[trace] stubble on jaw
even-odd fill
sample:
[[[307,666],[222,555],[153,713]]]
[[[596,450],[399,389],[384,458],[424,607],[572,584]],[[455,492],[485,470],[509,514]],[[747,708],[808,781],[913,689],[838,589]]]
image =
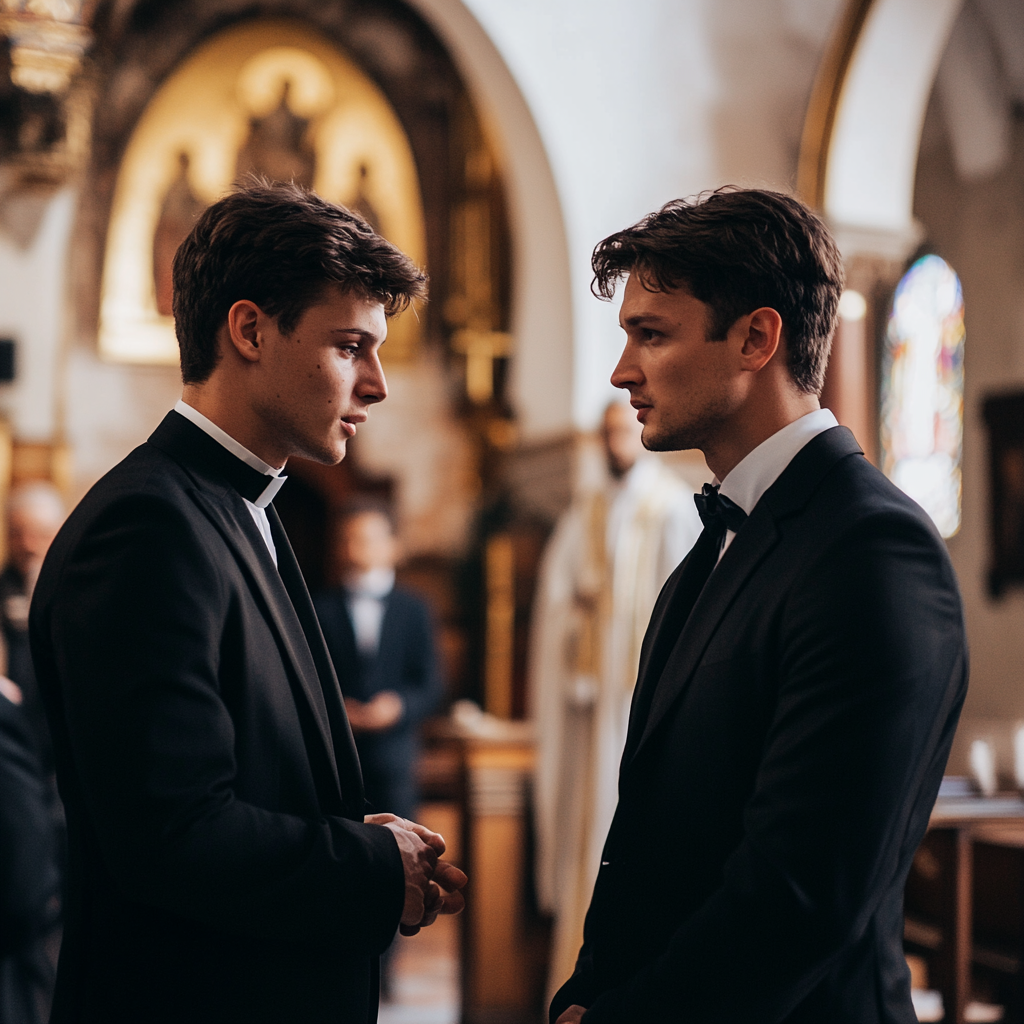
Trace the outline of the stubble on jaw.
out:
[[[721,431],[722,424],[728,419],[731,411],[724,395],[712,400],[705,400],[704,404],[698,403],[697,413],[687,422],[667,425],[657,430],[645,423],[641,438],[642,442],[647,451],[658,452],[699,450],[707,454],[708,448],[714,446],[714,439]]]

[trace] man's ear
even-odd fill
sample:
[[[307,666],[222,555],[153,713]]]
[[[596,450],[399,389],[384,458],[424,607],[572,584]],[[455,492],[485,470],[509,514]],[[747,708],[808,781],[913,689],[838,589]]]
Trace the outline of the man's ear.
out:
[[[752,372],[760,371],[773,357],[780,347],[782,332],[782,320],[780,314],[772,307],[760,307],[737,321],[732,329],[742,335],[742,346],[740,350],[740,360],[742,369]]]
[[[227,317],[227,331],[230,344],[243,359],[249,362],[259,362],[262,349],[263,339],[260,327],[264,315],[261,309],[251,300],[238,300],[230,307]]]

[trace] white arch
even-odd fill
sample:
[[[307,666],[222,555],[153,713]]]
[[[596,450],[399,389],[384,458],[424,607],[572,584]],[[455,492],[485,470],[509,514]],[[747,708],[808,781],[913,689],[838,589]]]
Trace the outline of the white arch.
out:
[[[899,259],[917,243],[917,228],[913,216],[913,189],[923,119],[939,62],[963,0],[874,0],[856,45],[842,88],[829,145],[823,207],[848,256],[852,249],[868,248]]]
[[[573,358],[573,327],[569,251],[560,200],[543,142],[524,97],[494,43],[462,0],[410,0],[447,46],[481,110],[483,122],[502,161],[507,186],[514,256],[512,328],[516,341],[511,380],[511,394],[524,440],[535,440],[572,430]]]

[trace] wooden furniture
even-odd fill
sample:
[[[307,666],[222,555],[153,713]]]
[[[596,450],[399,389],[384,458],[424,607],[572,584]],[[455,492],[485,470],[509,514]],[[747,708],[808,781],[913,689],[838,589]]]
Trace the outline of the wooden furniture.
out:
[[[939,798],[933,811],[928,832],[917,853],[907,886],[905,939],[909,947],[926,955],[930,966],[931,987],[942,991],[947,1022],[964,1023],[966,1007],[972,996],[972,972],[978,968],[998,972],[1006,976],[1006,990],[1012,992],[1007,1022],[1020,1013],[1018,1001],[1024,922],[1015,905],[1024,894],[1024,857],[1016,857],[999,867],[1000,881],[993,887],[993,865],[997,865],[999,851],[1024,850],[1024,800],[1015,794],[990,798]],[[974,871],[979,859],[985,859],[984,870]],[[1006,914],[1007,900],[1014,904]]]
[[[430,741],[457,766],[464,867],[470,878],[462,924],[461,976],[463,1024],[531,1024],[536,1019],[543,975],[530,894],[529,808],[528,788],[534,767],[533,726],[528,722],[504,720],[477,712],[475,719],[472,715],[431,722]]]

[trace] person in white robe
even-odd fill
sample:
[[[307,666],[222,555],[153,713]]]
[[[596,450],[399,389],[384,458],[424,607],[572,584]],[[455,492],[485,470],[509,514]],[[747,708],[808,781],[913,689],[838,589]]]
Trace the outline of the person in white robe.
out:
[[[543,556],[533,617],[529,681],[532,713],[537,727],[538,756],[534,790],[537,889],[541,908],[555,917],[549,983],[556,987],[571,974],[582,940],[583,922],[600,863],[601,850],[617,803],[617,778],[642,640],[660,588],[691,547],[702,529],[689,486],[640,444],[641,427],[628,405],[614,402],[604,411],[601,433],[608,471],[603,485],[582,492],[560,520]]]

